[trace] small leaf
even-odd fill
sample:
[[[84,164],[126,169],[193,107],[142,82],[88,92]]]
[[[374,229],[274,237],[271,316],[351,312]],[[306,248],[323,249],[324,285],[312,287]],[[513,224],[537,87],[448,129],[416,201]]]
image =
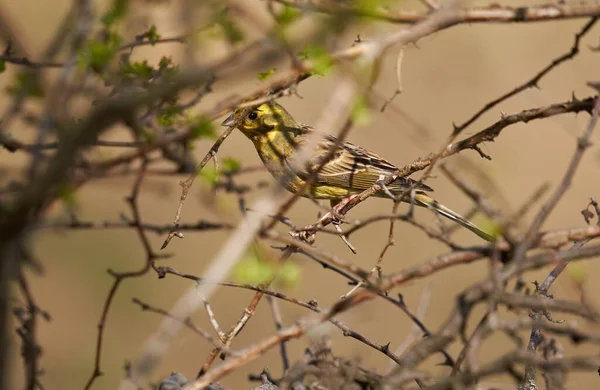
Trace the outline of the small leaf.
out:
[[[260,72],[257,76],[257,78],[262,81],[268,80],[270,78],[275,74],[276,70],[276,68],[273,68],[266,71],[262,72]]]
[[[367,124],[371,123],[372,119],[368,106],[365,100],[361,95],[356,100],[352,112],[352,120],[354,124],[361,126],[367,125]]]
[[[156,134],[152,132],[146,131],[144,131],[143,135],[145,140],[147,144],[152,144],[155,142],[156,138]]]
[[[244,35],[242,31],[238,27],[231,19],[228,13],[226,8],[225,8],[218,11],[215,15],[215,23],[219,25],[223,31],[228,41],[232,44],[238,43],[244,39]]]
[[[202,137],[207,138],[216,138],[215,128],[211,120],[205,116],[202,115],[197,118],[196,119],[190,130],[193,139]]]
[[[74,188],[67,184],[63,183],[64,184],[59,185],[57,192],[58,192],[58,197],[63,203],[68,210],[72,210],[76,204],[76,199],[75,195],[76,193]]]
[[[181,113],[182,109],[176,106],[169,106],[162,109],[160,113],[157,118],[157,121],[160,126],[167,127],[173,125],[176,116]]]
[[[486,216],[479,216],[475,221],[477,226],[482,230],[495,238],[499,238],[503,233],[501,225],[497,223],[492,219]]]
[[[327,52],[322,46],[318,45],[307,45],[303,51],[299,55],[300,58],[304,58],[309,60],[313,62],[313,69],[312,73],[319,75],[324,75],[330,70],[333,65],[333,61]]]
[[[234,158],[228,157],[227,157],[222,160],[222,164],[224,172],[229,173],[233,173],[237,171],[241,168],[242,165],[240,161]]]
[[[585,282],[588,278],[588,273],[587,269],[584,264],[580,263],[571,263],[567,268],[567,272],[572,281],[577,284],[581,284]]]
[[[379,1],[377,0],[355,0],[355,8],[360,11],[364,13],[369,14],[375,12],[377,8],[379,5]]]
[[[295,8],[291,7],[292,6],[285,5],[281,12],[279,12],[276,16],[276,20],[280,25],[284,26],[288,25],[297,19],[301,14],[301,12]]]
[[[44,97],[44,92],[41,85],[33,75],[33,74],[24,72],[16,73],[15,79],[15,83],[6,87],[6,91],[9,95],[13,95],[26,94],[31,97],[42,98]]]
[[[172,61],[171,57],[169,57],[163,56],[159,62],[159,70],[161,70],[161,71],[168,68],[169,67],[173,64]]]
[[[174,76],[178,74],[179,72],[179,66],[173,64],[171,57],[169,57],[163,56],[159,62],[158,71],[163,75],[170,76]]]
[[[297,285],[300,279],[301,275],[301,269],[296,262],[292,260],[287,260],[281,267],[279,271],[277,281],[282,285],[286,287],[292,287]]]
[[[155,25],[152,25],[148,31],[144,34],[147,39],[154,45],[161,37],[157,32],[157,29]]]
[[[123,38],[115,32],[111,32],[107,40],[91,40],[88,44],[81,52],[78,60],[78,64],[81,69],[85,71],[89,67],[96,72],[101,72],[104,68],[115,56],[119,48]]]
[[[147,59],[142,62],[124,63],[122,66],[121,71],[123,76],[128,77],[134,78],[137,76],[143,79],[150,80],[153,76],[154,69],[148,64]]]
[[[6,64],[5,60],[0,60],[0,73],[3,73],[6,69]]]
[[[204,169],[199,172],[198,176],[210,185],[213,186],[218,182],[219,175],[218,174],[214,169]]]
[[[114,0],[111,9],[104,14],[102,18],[102,23],[106,26],[111,26],[116,22],[124,17],[127,11],[128,5],[128,0]]]
[[[268,263],[259,259],[254,256],[249,256],[239,262],[236,266],[234,273],[234,278],[239,282],[255,285],[259,285],[268,282],[273,277],[274,273],[272,266]]]

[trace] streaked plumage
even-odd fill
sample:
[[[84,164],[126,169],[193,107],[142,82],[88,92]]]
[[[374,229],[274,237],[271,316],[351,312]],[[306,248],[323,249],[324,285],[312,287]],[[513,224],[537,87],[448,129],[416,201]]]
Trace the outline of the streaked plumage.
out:
[[[310,127],[296,122],[282,106],[274,102],[267,102],[246,113],[245,118],[238,118],[244,110],[240,108],[224,121],[222,125],[231,125],[239,119],[237,128],[252,141],[262,161],[273,176],[288,190],[295,193],[301,189],[307,179],[313,174],[336,141],[335,137],[328,135],[320,142],[314,156],[301,168],[292,168],[291,163],[298,148],[305,142],[312,131]],[[300,195],[317,199],[328,199],[334,204],[353,194],[357,194],[373,186],[383,176],[389,176],[397,170],[395,166],[376,154],[349,142],[342,142],[329,161],[324,164],[307,192]],[[416,184],[414,200],[416,205],[430,208],[465,227],[486,240],[493,241],[495,238],[484,232],[458,214],[429,197],[426,193],[434,190],[423,184]],[[400,195],[416,182],[409,178],[400,178],[386,187],[393,195]],[[389,197],[383,191],[375,195],[381,197]]]

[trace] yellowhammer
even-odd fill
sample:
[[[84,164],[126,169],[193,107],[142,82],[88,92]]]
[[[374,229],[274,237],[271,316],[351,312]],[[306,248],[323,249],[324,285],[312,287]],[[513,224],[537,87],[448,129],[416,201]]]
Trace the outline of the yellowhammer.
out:
[[[291,163],[299,146],[305,143],[312,129],[295,121],[289,113],[280,105],[274,102],[266,102],[247,112],[245,118],[239,118],[245,109],[238,109],[223,122],[223,126],[230,126],[237,121],[237,128],[252,141],[262,161],[273,176],[290,192],[295,193],[300,190],[308,179],[322,163],[323,158],[336,142],[336,138],[330,135],[325,136],[314,155],[305,165],[303,169],[293,168]],[[381,157],[349,142],[342,142],[334,154],[332,158],[321,167],[309,189],[301,196],[330,200],[333,205],[349,196],[362,192],[396,171],[396,167]],[[455,212],[428,196],[425,192],[434,190],[423,184],[415,185],[414,204],[430,208],[470,230],[487,241],[495,241],[494,237],[483,231]],[[394,196],[401,195],[416,182],[409,178],[399,178],[386,187]],[[381,197],[390,197],[383,190],[375,195]],[[403,199],[410,203],[409,196]]]

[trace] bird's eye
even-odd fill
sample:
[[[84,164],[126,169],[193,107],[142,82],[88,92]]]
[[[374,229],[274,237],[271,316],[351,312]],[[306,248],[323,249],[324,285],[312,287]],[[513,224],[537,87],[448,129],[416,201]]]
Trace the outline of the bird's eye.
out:
[[[250,120],[254,120],[257,119],[258,116],[256,112],[251,112],[248,116],[248,117]]]

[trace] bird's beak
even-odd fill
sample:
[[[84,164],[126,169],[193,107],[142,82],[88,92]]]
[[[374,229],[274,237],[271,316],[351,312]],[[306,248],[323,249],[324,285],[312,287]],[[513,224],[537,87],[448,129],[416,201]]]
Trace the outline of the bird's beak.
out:
[[[221,126],[231,126],[234,124],[235,120],[234,113],[233,113],[225,119],[221,124]]]

